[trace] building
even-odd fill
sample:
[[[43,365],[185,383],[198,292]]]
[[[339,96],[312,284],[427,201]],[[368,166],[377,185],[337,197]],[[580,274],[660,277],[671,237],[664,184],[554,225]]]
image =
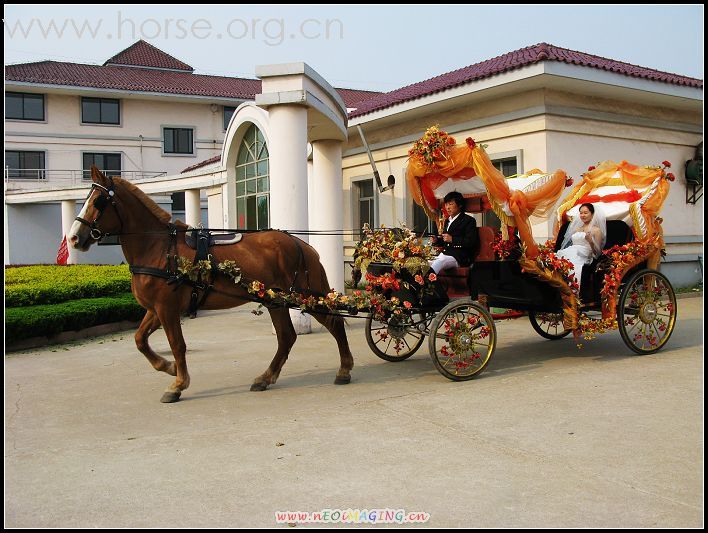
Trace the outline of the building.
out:
[[[170,207],[169,194],[188,190],[185,213],[189,223],[204,220],[212,227],[266,227],[357,230],[365,222],[388,226],[404,222],[420,230],[425,221],[409,199],[404,178],[408,148],[433,123],[462,140],[468,136],[488,145],[487,152],[507,175],[535,168],[551,171],[560,167],[576,177],[596,162],[612,159],[652,165],[669,159],[677,176],[663,210],[667,256],[662,268],[676,285],[689,285],[702,279],[703,203],[700,188],[685,182],[684,162],[693,159],[702,140],[702,81],[543,44],[525,48],[384,94],[333,89],[305,64],[257,67],[259,81],[194,75],[188,66],[141,41],[110,60],[102,67],[49,62],[6,67],[8,93],[22,94],[22,108],[31,118],[6,124],[6,162],[16,161],[16,167],[6,168],[6,263],[51,262],[61,236],[59,206],[50,215],[45,202],[66,199],[79,200],[86,191],[69,184],[47,191],[55,169],[78,167],[79,176],[92,157],[108,165],[111,151],[121,153],[121,171],[140,171],[137,184]],[[11,191],[10,178],[41,164],[41,155],[24,155],[24,163],[8,152],[44,152],[45,192]],[[312,244],[329,256],[327,270],[340,268],[351,258],[355,237]],[[379,193],[358,128],[364,132],[380,174],[395,176],[396,187]],[[15,243],[25,241],[21,226],[28,227],[47,253],[29,256]],[[310,143],[312,155],[310,163],[297,149],[278,139],[287,129],[303,147]],[[540,242],[549,237],[550,224],[539,220],[533,230]],[[300,158],[294,169],[276,170],[281,157]],[[95,124],[83,118],[103,120],[104,114],[118,124]],[[45,214],[41,229],[34,226],[39,208]],[[38,115],[39,94],[46,104],[46,115]],[[336,212],[322,213],[322,203],[335,204]],[[205,217],[199,216],[199,197],[208,208]],[[90,252],[81,261],[99,262]],[[66,204],[64,218],[70,220],[72,208]],[[197,80],[186,92],[184,79]],[[479,223],[495,224],[491,218]]]

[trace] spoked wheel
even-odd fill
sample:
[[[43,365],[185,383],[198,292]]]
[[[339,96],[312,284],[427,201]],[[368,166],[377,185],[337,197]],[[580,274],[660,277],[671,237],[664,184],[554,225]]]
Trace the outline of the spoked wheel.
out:
[[[490,361],[496,345],[496,331],[494,322],[489,312],[477,303],[468,298],[454,301],[440,311],[431,324],[429,339],[429,350],[435,366],[442,375],[454,381],[468,380],[480,374]]]
[[[419,330],[420,326],[425,326],[424,316],[417,315],[399,315],[391,317],[388,321],[382,322],[369,317],[366,322],[365,331],[367,343],[373,352],[379,357],[387,361],[394,362],[402,361],[410,357],[415,353],[425,340],[425,328]]]
[[[621,335],[625,343],[630,349],[639,354],[651,354],[662,348],[672,334],[675,325],[676,315],[676,298],[673,288],[667,278],[657,271],[649,270],[643,270],[635,273],[623,287],[618,308],[618,324]]]
[[[529,311],[529,320],[534,330],[543,337],[550,340],[558,340],[563,338],[570,334],[572,330],[566,330],[563,324],[563,313],[549,313],[545,312]]]

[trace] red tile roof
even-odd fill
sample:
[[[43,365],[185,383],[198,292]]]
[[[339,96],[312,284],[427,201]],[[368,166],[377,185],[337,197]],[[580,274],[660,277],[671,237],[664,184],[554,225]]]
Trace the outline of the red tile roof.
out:
[[[213,156],[213,157],[195,164],[185,168],[181,173],[186,173],[196,169],[204,167],[217,162],[221,160],[221,155]]]
[[[562,48],[544,43],[521,49],[414,84],[370,98],[357,107],[356,111],[350,113],[350,117],[357,117],[401,103],[419,98],[481,79],[486,78],[543,61],[555,61],[589,67],[635,77],[673,84],[699,88],[703,87],[702,80],[664,72]]]
[[[160,70],[109,65],[103,66],[50,61],[5,66],[5,82],[21,82],[65,86],[84,87],[141,92],[153,92],[180,95],[191,95],[221,97],[245,100],[255,100],[255,95],[261,92],[261,80],[252,79],[194,74],[186,71]],[[369,97],[381,94],[377,92],[346,89],[336,89],[348,107],[355,107],[355,104]]]
[[[194,68],[175,58],[143,40],[140,40],[108,60],[103,65],[121,65],[138,66],[165,69],[173,69],[193,72]]]

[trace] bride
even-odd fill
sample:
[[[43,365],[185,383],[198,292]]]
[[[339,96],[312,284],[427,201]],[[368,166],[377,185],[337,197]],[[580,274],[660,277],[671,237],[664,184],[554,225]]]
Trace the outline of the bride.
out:
[[[579,285],[583,266],[590,263],[601,254],[606,241],[606,222],[604,214],[590,203],[585,203],[580,206],[579,215],[568,226],[560,250],[556,253],[556,257],[565,258],[573,264],[573,274]]]

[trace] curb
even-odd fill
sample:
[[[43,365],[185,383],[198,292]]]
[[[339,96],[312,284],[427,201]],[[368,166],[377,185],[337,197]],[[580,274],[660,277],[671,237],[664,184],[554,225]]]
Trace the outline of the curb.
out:
[[[125,321],[112,323],[99,325],[76,331],[67,331],[47,337],[34,337],[7,344],[5,348],[6,353],[26,350],[50,345],[61,344],[90,337],[96,337],[124,330],[136,329],[141,322]]]

